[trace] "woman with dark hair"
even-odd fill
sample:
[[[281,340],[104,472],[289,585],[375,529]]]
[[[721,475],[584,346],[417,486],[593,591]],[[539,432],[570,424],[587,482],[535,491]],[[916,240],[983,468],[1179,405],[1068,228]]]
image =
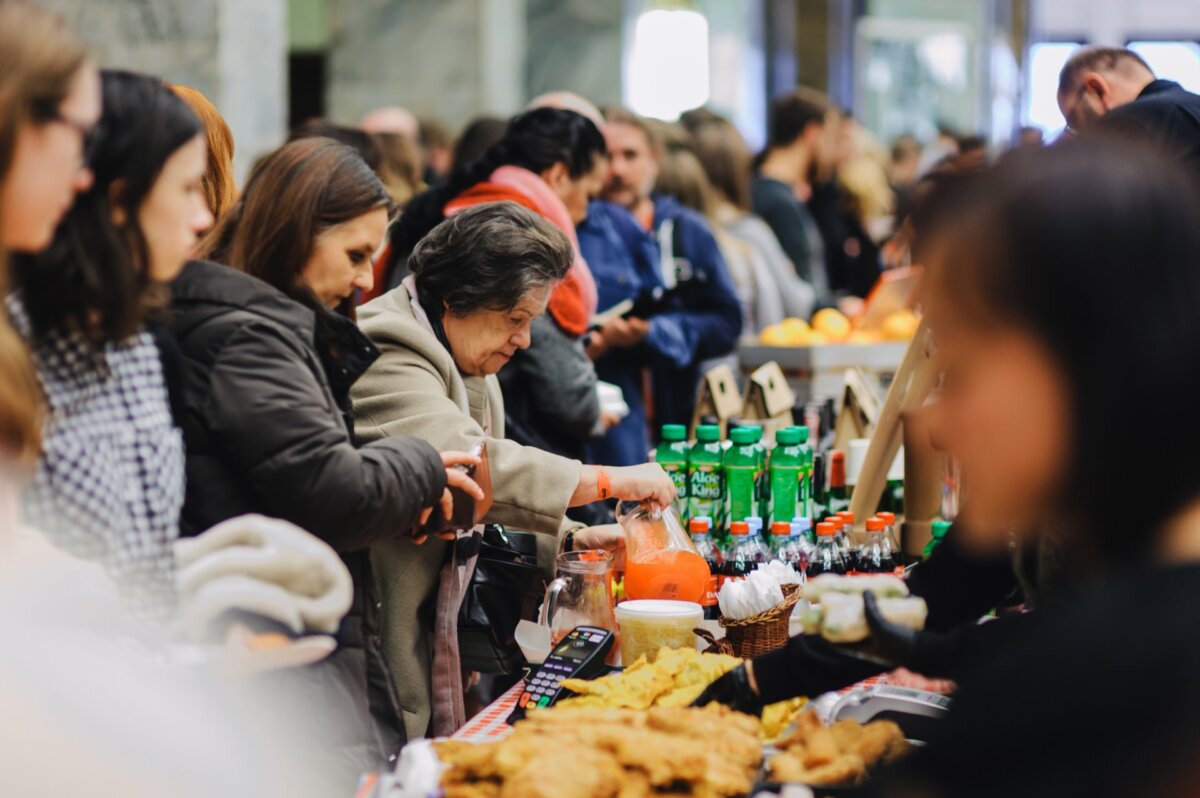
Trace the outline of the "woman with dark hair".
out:
[[[571,458],[582,459],[587,440],[601,435],[613,420],[601,417],[595,370],[583,347],[583,340],[596,309],[597,295],[593,278],[579,251],[575,226],[586,217],[589,198],[599,192],[606,167],[604,138],[594,123],[576,112],[542,107],[513,117],[502,139],[477,160],[457,167],[447,183],[413,199],[391,236],[394,245],[407,252],[439,221],[476,205],[500,201],[513,201],[545,217],[569,238],[574,253],[570,271],[551,293],[547,315],[534,321],[531,348],[518,352],[499,377],[506,402],[508,435],[516,441]],[[587,520],[600,520],[590,513]]]
[[[374,640],[378,623],[367,546],[409,536],[439,502],[449,511],[448,483],[482,496],[477,486],[451,465],[475,460],[452,452],[443,457],[426,442],[413,438],[393,438],[357,447],[348,390],[380,353],[339,310],[349,313],[354,291],[371,286],[371,260],[386,232],[391,202],[379,180],[353,149],[326,137],[295,140],[258,162],[240,198],[210,238],[218,248],[207,254],[234,267],[199,261],[190,262],[173,286],[174,330],[186,362],[181,423],[187,447],[187,495],[181,522],[184,534],[196,534],[225,519],[254,512],[291,521],[335,547],[350,569],[357,589],[353,608],[344,626],[341,647],[329,667],[339,678],[316,686],[331,706],[347,702],[339,682],[368,730],[367,703],[375,721],[371,739],[336,743],[359,768],[376,768],[403,742],[399,708]]]
[[[970,481],[971,523],[961,527],[963,545],[975,553],[1006,551],[1052,520],[1066,527],[1059,558],[1083,592],[1022,616],[1021,633],[960,680],[951,711],[929,744],[897,771],[880,774],[872,793],[901,796],[1104,796],[1193,794],[1200,737],[1194,719],[1200,708],[1200,639],[1192,631],[1200,603],[1200,421],[1192,406],[1200,388],[1200,322],[1200,227],[1200,196],[1187,176],[1151,151],[1100,141],[1080,141],[1015,155],[954,193],[954,214],[941,214],[926,253],[926,308],[945,382],[934,411],[940,439]],[[1171,426],[1161,431],[1130,423],[1130,405],[1151,386],[1155,414]],[[904,636],[875,616],[871,634],[894,650]],[[1138,323],[1113,323],[1114,308]],[[1162,685],[1166,693],[1148,700],[1145,690]],[[769,701],[775,689],[757,681]]]
[[[183,454],[180,436],[172,421],[160,353],[147,320],[164,305],[165,287],[179,272],[199,236],[213,222],[199,187],[206,165],[205,141],[198,120],[181,100],[152,78],[119,71],[103,74],[103,130],[89,157],[95,183],[77,199],[45,254],[16,258],[7,310],[29,344],[49,408],[43,454],[25,501],[27,516],[54,543],[76,555],[102,563],[138,615],[161,619],[170,613],[174,599],[172,542],[178,535],[178,516],[183,497]]]
[[[567,236],[543,217],[513,202],[492,202],[453,215],[424,237],[411,255],[412,273],[401,286],[360,309],[363,331],[384,353],[352,391],[358,432],[370,441],[405,434],[417,435],[440,447],[468,450],[482,441],[487,444],[495,501],[484,521],[540,533],[539,538],[568,549],[623,548],[620,527],[588,527],[564,518],[567,509],[607,498],[669,502],[675,493],[669,478],[656,464],[606,470],[505,439],[505,403],[495,375],[521,350],[529,347],[537,317],[545,313],[554,289],[568,272],[576,254]],[[447,735],[465,721],[459,660],[454,625],[473,561],[469,537],[452,547],[436,541],[420,550],[402,538],[375,547],[373,557],[384,598],[386,655],[399,687],[410,736]],[[436,628],[431,628],[429,609],[435,605]]]

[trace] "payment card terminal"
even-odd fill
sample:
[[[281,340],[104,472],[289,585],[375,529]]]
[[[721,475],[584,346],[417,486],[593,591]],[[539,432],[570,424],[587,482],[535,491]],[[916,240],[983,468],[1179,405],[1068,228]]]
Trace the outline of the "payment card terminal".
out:
[[[589,679],[603,674],[607,669],[605,660],[614,643],[614,634],[608,629],[579,625],[565,636],[538,667],[526,684],[524,691],[520,695],[515,709],[507,720],[511,724],[524,718],[528,708],[546,707],[555,702],[562,690],[561,683],[566,679],[574,678]]]

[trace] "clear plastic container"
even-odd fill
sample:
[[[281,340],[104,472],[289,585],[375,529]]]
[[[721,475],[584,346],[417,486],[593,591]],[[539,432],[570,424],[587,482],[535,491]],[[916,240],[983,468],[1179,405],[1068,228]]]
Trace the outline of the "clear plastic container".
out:
[[[615,612],[620,634],[622,661],[628,667],[643,655],[653,658],[661,648],[696,648],[696,638],[693,630],[701,626],[704,611],[699,603],[663,600],[631,600],[617,605]]]

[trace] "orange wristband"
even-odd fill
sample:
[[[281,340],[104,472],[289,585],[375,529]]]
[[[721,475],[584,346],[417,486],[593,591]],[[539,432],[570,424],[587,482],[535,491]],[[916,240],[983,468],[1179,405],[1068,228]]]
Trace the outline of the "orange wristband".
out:
[[[611,481],[608,473],[603,467],[597,467],[597,482],[598,496],[600,500],[608,499],[611,494]]]

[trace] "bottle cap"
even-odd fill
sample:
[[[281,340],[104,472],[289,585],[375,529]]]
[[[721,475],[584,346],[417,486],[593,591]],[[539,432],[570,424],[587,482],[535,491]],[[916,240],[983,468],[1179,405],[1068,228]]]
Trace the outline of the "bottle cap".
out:
[[[932,524],[932,534],[935,539],[942,539],[952,525],[952,522],[944,521],[934,521]]]
[[[840,511],[835,514],[847,525],[852,527],[856,521],[854,512],[848,511]]]
[[[750,516],[745,519],[751,533],[753,534],[757,534],[761,532],[763,528],[763,518],[755,516]]]
[[[698,535],[707,534],[709,530],[709,526],[707,522],[704,518],[694,518],[689,521],[689,532],[694,535]]]
[[[846,463],[845,454],[840,451],[832,451],[830,457],[829,465],[830,473],[830,487],[843,487],[846,483]]]
[[[798,445],[800,442],[800,429],[795,427],[778,429],[775,434],[775,440],[777,445]]]
[[[799,437],[799,443],[803,444],[808,442],[810,437],[810,429],[806,426],[799,426],[794,428],[798,431]]]
[[[687,434],[687,429],[685,425],[669,424],[662,427],[662,440],[672,442],[685,441]]]
[[[772,523],[771,528],[771,532],[772,536],[787,536],[791,534],[791,524],[784,521],[777,521]]]
[[[800,531],[809,531],[812,527],[812,523],[810,518],[804,517],[797,517],[792,520],[792,524],[799,527]]]
[[[754,442],[758,442],[763,439],[764,431],[763,427],[759,425],[754,425],[746,427],[752,432]]]
[[[844,524],[844,520],[837,516],[830,516],[826,518],[824,522],[834,525],[835,530],[841,528]]]
[[[732,535],[749,535],[750,530],[748,523],[741,521],[731,522],[730,531]]]
[[[877,517],[881,518],[886,524],[890,526],[895,524],[895,514],[891,512],[885,512],[887,511],[877,513]]]
[[[749,445],[754,443],[755,439],[754,428],[746,427],[738,427],[730,431],[730,440],[736,445]]]
[[[817,535],[819,536],[826,537],[833,536],[836,532],[834,524],[827,522],[822,522],[817,524]]]
[[[866,521],[866,529],[868,532],[881,531],[885,528],[885,522],[879,518],[873,518]]]
[[[698,441],[705,442],[714,442],[720,440],[720,430],[719,426],[713,425],[702,425],[697,427],[696,432],[696,437]]]

